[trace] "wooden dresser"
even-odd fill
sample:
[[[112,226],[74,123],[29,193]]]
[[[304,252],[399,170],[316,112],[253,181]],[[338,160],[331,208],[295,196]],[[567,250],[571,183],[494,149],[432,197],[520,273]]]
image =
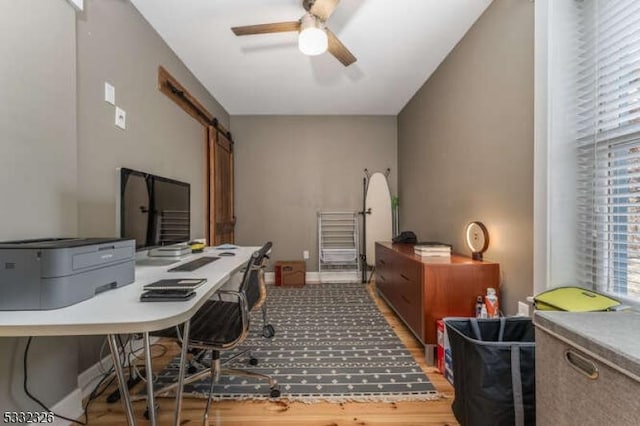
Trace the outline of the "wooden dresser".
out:
[[[486,294],[486,289],[493,286],[498,292],[500,279],[499,274],[499,263],[476,261],[462,255],[452,254],[451,258],[432,258],[415,255],[412,244],[393,244],[389,242],[376,242],[376,286],[378,292],[411,330],[425,347],[425,355],[428,363],[433,365],[437,341],[436,320],[449,316],[467,317],[475,315],[475,304],[477,296]]]

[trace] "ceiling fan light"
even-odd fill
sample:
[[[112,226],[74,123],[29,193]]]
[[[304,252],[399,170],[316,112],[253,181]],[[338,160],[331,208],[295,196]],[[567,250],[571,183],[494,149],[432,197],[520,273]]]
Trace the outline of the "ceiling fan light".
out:
[[[298,43],[299,48],[302,53],[312,56],[319,55],[325,52],[328,47],[328,38],[326,33],[324,30],[317,28],[309,28],[300,32]]]
[[[317,18],[316,18],[308,14],[302,18],[301,24],[301,28],[298,41],[299,50],[303,53],[310,56],[320,55],[326,51],[328,47],[328,37],[326,32]]]

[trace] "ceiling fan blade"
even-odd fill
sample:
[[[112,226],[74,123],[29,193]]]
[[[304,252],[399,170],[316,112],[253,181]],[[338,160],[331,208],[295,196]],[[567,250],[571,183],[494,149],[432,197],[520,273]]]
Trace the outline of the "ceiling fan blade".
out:
[[[331,15],[334,11],[336,7],[340,0],[315,0],[309,11],[314,15],[321,19],[322,21],[326,21]]]
[[[261,34],[285,32],[299,31],[300,27],[300,21],[291,21],[289,22],[284,22],[264,24],[252,25],[236,27],[231,28],[235,35],[239,36]]]
[[[326,30],[328,38],[328,51],[341,62],[344,66],[348,66],[357,61],[357,59],[328,28]]]

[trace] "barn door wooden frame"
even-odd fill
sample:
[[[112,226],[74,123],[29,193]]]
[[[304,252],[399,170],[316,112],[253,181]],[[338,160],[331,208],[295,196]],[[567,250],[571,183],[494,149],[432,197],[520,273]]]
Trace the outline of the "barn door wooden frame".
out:
[[[233,143],[229,137],[225,134],[216,129],[211,128],[209,134],[210,185],[213,189],[210,212],[210,222],[213,229],[211,238],[214,245],[234,242],[234,232],[236,219],[234,213],[234,196]]]
[[[161,65],[158,69],[158,89],[186,112],[203,125],[206,130],[205,135],[206,157],[206,176],[204,177],[206,184],[205,228],[207,232],[207,245],[214,245],[234,242],[234,235],[235,219],[233,207],[234,200],[233,163],[233,141],[231,133],[193,96]]]

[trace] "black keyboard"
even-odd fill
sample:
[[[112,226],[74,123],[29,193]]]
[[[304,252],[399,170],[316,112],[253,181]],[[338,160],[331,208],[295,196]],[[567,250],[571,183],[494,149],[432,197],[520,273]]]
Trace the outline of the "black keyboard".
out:
[[[197,269],[214,261],[219,259],[219,257],[209,256],[204,256],[193,260],[177,266],[173,268],[168,269],[168,272],[188,272],[193,271]]]

